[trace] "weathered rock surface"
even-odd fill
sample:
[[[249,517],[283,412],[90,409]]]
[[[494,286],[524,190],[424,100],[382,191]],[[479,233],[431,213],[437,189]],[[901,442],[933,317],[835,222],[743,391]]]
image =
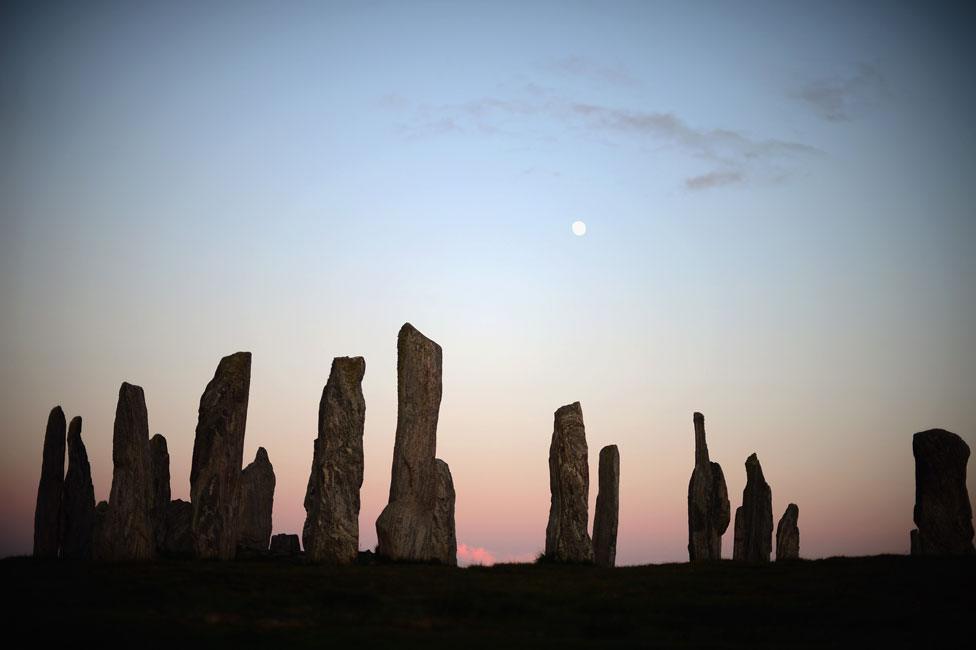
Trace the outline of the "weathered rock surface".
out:
[[[165,533],[161,550],[165,556],[187,558],[193,556],[194,551],[192,529],[193,508],[191,503],[179,499],[170,501],[167,506],[165,518]]]
[[[249,392],[251,357],[250,352],[239,352],[222,359],[201,398],[193,451],[190,481],[193,510],[192,524],[195,552],[199,558],[231,560],[235,557],[237,544],[241,471]]]
[[[442,390],[442,349],[407,322],[398,334],[398,413],[389,502],[376,521],[379,555],[395,560],[434,561],[456,566],[456,548],[446,548],[455,537],[453,484],[446,464],[435,459],[437,426]]]
[[[792,503],[788,506],[782,517],[778,523],[776,531],[776,560],[790,560],[799,558],[798,506]]]
[[[86,449],[81,437],[82,417],[74,417],[69,424],[67,437],[68,457],[68,468],[65,478],[63,499],[64,527],[62,543],[62,556],[69,559],[92,559],[92,553],[95,512],[95,501],[90,465]]]
[[[588,517],[588,454],[582,413],[580,403],[576,402],[556,409],[554,416],[554,430],[551,442],[549,457],[551,504],[546,534],[545,556],[548,560],[560,562],[593,562],[593,546],[587,531]]]
[[[333,360],[329,376],[321,397],[319,409],[318,436],[314,443],[313,461],[304,503],[307,515],[303,528],[303,543],[307,559],[313,563],[347,564],[356,561],[359,549],[359,526],[360,494],[364,473],[363,438],[365,415],[365,402],[362,389],[366,361],[361,357],[338,357]]]
[[[940,429],[933,429],[913,435],[913,452],[915,460],[916,500],[914,511],[914,521],[918,530],[912,532],[912,555],[968,555],[974,553],[973,538],[972,510],[966,484],[966,475],[970,449],[963,439],[954,433]]]
[[[609,445],[600,450],[598,477],[599,488],[596,504],[593,529],[594,562],[600,567],[615,567],[615,562],[619,504],[619,452],[616,445]]]
[[[753,562],[768,562],[771,554],[773,521],[772,517],[771,490],[765,480],[756,454],[752,454],[746,461],[747,483],[743,493],[743,503],[736,511],[734,550],[734,560]]]
[[[92,543],[92,556],[94,560],[104,561],[112,559],[112,552],[113,554],[111,531],[109,527],[109,515],[110,509],[108,501],[101,501],[96,504],[94,515]]]
[[[299,537],[297,534],[278,534],[271,537],[270,545],[270,554],[275,557],[291,557],[298,556],[301,552]]]
[[[155,556],[155,540],[152,523],[152,463],[149,444],[148,417],[143,388],[123,382],[120,388],[114,426],[113,443],[113,477],[109,503],[108,523],[112,560],[149,560]]]
[[[66,421],[62,408],[58,406],[50,410],[43,445],[41,475],[38,487],[34,523],[34,534],[33,553],[35,557],[55,558],[59,556],[61,534],[64,475]]]
[[[165,437],[157,433],[150,440],[150,451],[152,467],[152,497],[151,512],[153,524],[156,548],[159,549],[163,548],[166,532],[166,517],[171,497],[170,478],[168,446]]]
[[[730,506],[724,474],[720,465],[710,461],[706,440],[703,414],[696,412],[693,416],[695,435],[695,465],[688,488],[688,511],[689,539],[688,548],[690,561],[721,560],[721,539],[728,527],[730,520]]]
[[[274,471],[264,447],[259,447],[254,461],[243,470],[241,482],[241,511],[239,529],[238,549],[245,551],[264,552],[268,550],[272,531],[272,517],[275,485],[276,481]]]

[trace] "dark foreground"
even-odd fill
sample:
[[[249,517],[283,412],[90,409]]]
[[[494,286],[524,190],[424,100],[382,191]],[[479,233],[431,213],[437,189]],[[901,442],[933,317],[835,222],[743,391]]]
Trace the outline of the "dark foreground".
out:
[[[661,565],[604,570],[578,566],[516,565],[463,569],[417,565],[356,566],[337,569],[269,561],[225,563],[167,562],[137,565],[37,562],[19,557],[0,561],[5,595],[5,636],[36,648],[45,642],[90,640],[101,644],[172,647],[175,640],[239,647],[319,646],[353,642],[397,646],[504,647],[513,645],[703,647],[972,647],[976,622],[976,559],[950,560],[881,556],[805,561],[785,565],[745,566],[727,562],[708,566]]]

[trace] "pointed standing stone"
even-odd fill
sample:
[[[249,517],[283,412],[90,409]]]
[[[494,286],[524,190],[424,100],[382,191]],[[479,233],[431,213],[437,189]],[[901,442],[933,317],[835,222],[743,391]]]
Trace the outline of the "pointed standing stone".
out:
[[[113,477],[109,503],[108,523],[112,560],[148,560],[153,558],[155,553],[155,540],[152,523],[152,462],[150,454],[147,412],[143,388],[123,382],[120,388],[113,435]]]
[[[157,433],[150,440],[150,447],[153,481],[151,510],[156,546],[157,550],[163,548],[166,532],[166,515],[170,502],[171,497],[169,464],[170,460],[166,439],[162,435]]]
[[[41,474],[37,495],[34,524],[34,538],[33,553],[34,557],[57,558],[59,554],[61,531],[61,514],[64,480],[65,440],[66,421],[62,408],[58,406],[50,411],[43,445]]]
[[[549,457],[551,504],[546,534],[545,554],[547,559],[559,562],[593,562],[593,546],[587,530],[588,520],[588,454],[582,413],[580,403],[576,402],[556,409],[554,416],[554,429],[551,442]]]
[[[974,535],[971,505],[966,484],[966,475],[970,449],[963,439],[956,434],[940,429],[933,429],[913,435],[913,453],[915,460],[916,498],[913,517],[918,531],[912,531],[912,555],[969,555],[974,553],[973,539]]]
[[[274,493],[276,481],[274,471],[265,448],[259,447],[254,461],[243,470],[241,482],[241,512],[239,529],[238,548],[242,550],[262,553],[268,551],[271,536]]]
[[[364,471],[363,438],[365,415],[365,402],[362,389],[366,361],[361,357],[338,357],[333,360],[328,380],[323,390],[319,407],[318,436],[314,443],[313,461],[304,503],[307,514],[303,529],[303,543],[307,559],[315,563],[347,564],[356,561],[359,548],[359,527],[360,493]]]
[[[236,556],[241,473],[249,391],[251,356],[250,352],[239,352],[222,359],[201,397],[193,451],[190,481],[193,512],[192,526],[195,551],[198,558],[231,560]]]
[[[593,529],[594,562],[599,566],[611,568],[615,566],[616,544],[618,525],[619,499],[619,453],[616,445],[610,445],[601,449],[599,457],[599,470],[598,474],[599,490],[597,498]]]
[[[456,548],[446,548],[454,536],[454,490],[446,463],[442,469],[435,459],[437,423],[442,392],[442,349],[407,322],[398,334],[398,411],[389,503],[376,521],[379,554],[393,560],[435,561],[456,566]]]
[[[776,561],[785,560],[799,559],[798,505],[791,503],[778,523],[776,533]]]
[[[769,562],[772,543],[772,520],[771,489],[765,480],[756,454],[752,454],[746,461],[747,483],[743,493],[743,503],[736,511],[734,550],[734,560],[752,562]]]
[[[64,529],[62,545],[62,556],[68,559],[91,559],[95,510],[95,502],[90,465],[85,446],[81,437],[82,417],[73,417],[68,428],[67,441],[69,463],[65,479],[63,502],[63,516]]]
[[[729,524],[730,518],[730,506],[724,474],[720,465],[710,461],[706,441],[703,414],[696,412],[693,416],[695,435],[695,465],[688,489],[689,556],[691,561],[721,560],[721,539]]]

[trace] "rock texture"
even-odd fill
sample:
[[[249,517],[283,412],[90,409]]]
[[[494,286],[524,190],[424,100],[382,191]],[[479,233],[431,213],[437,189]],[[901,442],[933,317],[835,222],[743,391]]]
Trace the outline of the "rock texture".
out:
[[[94,560],[104,561],[112,559],[112,541],[111,532],[109,528],[109,516],[110,508],[108,502],[102,501],[95,506],[94,516],[92,544],[92,556]]]
[[[155,554],[155,540],[152,523],[152,463],[150,454],[147,413],[143,388],[123,382],[120,388],[114,426],[113,443],[113,477],[109,502],[108,524],[111,548],[110,557],[116,560],[151,560]]]
[[[379,555],[395,560],[434,561],[456,566],[456,555],[453,484],[447,464],[435,459],[437,423],[442,392],[442,349],[407,322],[398,334],[398,411],[389,503],[376,521]]]
[[[157,433],[150,440],[150,451],[152,467],[152,495],[151,512],[153,524],[156,548],[163,549],[166,532],[166,519],[171,497],[169,465],[170,461],[166,439],[162,435]]]
[[[773,525],[772,520],[771,489],[765,480],[756,454],[752,454],[746,461],[747,483],[743,493],[742,505],[736,510],[734,552],[733,559],[750,562],[768,562],[770,558],[772,542],[771,538]]]
[[[239,528],[238,549],[243,551],[264,552],[268,550],[272,531],[272,517],[275,485],[276,481],[274,471],[265,448],[259,447],[254,460],[242,471],[241,488],[241,510]]]
[[[610,445],[601,449],[599,457],[599,469],[598,478],[599,486],[593,528],[593,548],[594,562],[600,567],[615,567],[616,542],[618,527],[619,497],[619,452],[616,445]]]
[[[913,451],[915,462],[916,500],[914,511],[914,520],[918,531],[912,531],[912,555],[968,555],[974,552],[973,540],[974,534],[971,505],[966,484],[967,465],[970,454],[969,446],[956,434],[940,429],[935,429],[914,434],[913,439]]]
[[[185,558],[192,557],[194,552],[192,529],[192,521],[193,509],[191,503],[181,500],[173,500],[167,505],[165,520],[165,533],[161,550],[165,556]]]
[[[549,455],[551,504],[546,534],[545,556],[549,560],[559,562],[593,562],[593,545],[587,531],[588,517],[588,453],[581,407],[579,401],[556,409],[554,416],[554,426]]]
[[[359,527],[360,493],[364,472],[363,439],[365,415],[365,402],[362,389],[366,361],[361,357],[338,357],[333,360],[328,380],[323,390],[319,407],[318,436],[314,443],[313,461],[304,503],[307,515],[303,528],[303,543],[307,559],[313,563],[348,564],[357,559],[359,548]]]
[[[798,505],[791,503],[788,506],[782,517],[778,523],[776,531],[776,561],[785,560],[799,559]]]
[[[33,553],[34,557],[58,558],[61,538],[62,506],[64,479],[65,445],[66,420],[62,408],[58,406],[50,411],[43,445],[41,475],[38,488],[35,513]]]
[[[704,416],[696,411],[693,416],[695,436],[695,465],[690,481],[688,491],[689,558],[691,562],[717,560],[721,560],[721,539],[728,527],[730,520],[730,506],[725,478],[721,467],[718,463],[710,461],[706,440]]]
[[[272,537],[270,543],[270,552],[273,557],[291,557],[298,556],[301,552],[299,537],[297,534],[277,534]]]
[[[237,544],[241,471],[249,392],[251,357],[250,352],[239,352],[222,359],[201,398],[193,451],[190,481],[193,510],[192,528],[196,555],[201,558],[230,560],[235,557]]]
[[[69,559],[92,559],[92,551],[95,514],[95,501],[90,465],[86,449],[81,437],[82,417],[74,417],[69,424],[67,437],[68,457],[68,468],[65,479],[63,499],[63,517],[62,556]]]

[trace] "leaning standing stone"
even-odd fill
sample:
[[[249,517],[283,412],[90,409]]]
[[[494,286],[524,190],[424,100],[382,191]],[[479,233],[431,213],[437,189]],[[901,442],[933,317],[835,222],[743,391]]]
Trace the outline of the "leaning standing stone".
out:
[[[706,441],[703,414],[696,412],[693,416],[695,435],[695,465],[688,489],[689,558],[691,562],[721,559],[721,539],[729,524],[730,518],[730,506],[724,474],[720,465],[710,461]]]
[[[914,511],[914,521],[917,527],[912,536],[912,555],[969,555],[974,552],[973,537],[972,511],[966,484],[966,475],[970,449],[963,439],[954,433],[939,429],[934,429],[914,434],[913,439],[913,452],[915,459],[916,499]]]
[[[271,536],[274,493],[276,481],[274,471],[265,448],[259,447],[254,461],[243,470],[241,484],[241,513],[238,545],[239,551],[264,553],[268,550]]]
[[[777,526],[776,535],[776,560],[790,560],[799,558],[798,506],[792,503],[788,506]]]
[[[81,437],[82,417],[73,417],[68,428],[67,441],[69,462],[65,480],[63,504],[64,521],[64,531],[62,545],[62,556],[69,559],[92,559],[92,551],[95,508],[95,502],[90,465],[86,449]]]
[[[237,544],[241,471],[249,391],[251,356],[250,352],[239,352],[221,359],[213,378],[208,384],[201,398],[193,451],[190,481],[193,510],[192,527],[196,554],[198,558],[231,560],[235,557]]]
[[[616,445],[610,445],[601,449],[599,457],[599,471],[598,476],[599,488],[594,519],[593,532],[594,562],[599,566],[611,568],[615,566],[616,544],[618,525],[619,497],[619,453]]]
[[[166,514],[170,501],[171,496],[169,467],[170,461],[166,439],[162,435],[157,433],[150,440],[150,450],[152,462],[153,485],[152,494],[152,506],[151,510],[154,530],[156,548],[161,549],[164,543],[166,531]]]
[[[756,454],[752,454],[746,461],[747,483],[743,493],[742,506],[736,510],[734,553],[734,559],[751,562],[769,562],[772,543],[772,520],[771,489],[765,480]]]
[[[62,408],[58,406],[50,410],[43,446],[41,475],[38,488],[35,513],[33,555],[37,557],[58,558],[61,533],[61,514],[64,478],[65,442],[66,421]]]
[[[150,454],[147,413],[143,389],[124,382],[120,388],[113,435],[113,478],[109,502],[108,525],[111,542],[111,558],[117,560],[148,560],[153,558],[155,553],[155,540],[152,523],[152,463]]]
[[[580,403],[576,402],[559,408],[554,415],[554,430],[551,442],[549,457],[551,504],[546,534],[545,556],[549,560],[560,562],[593,562],[593,546],[587,530],[588,520],[588,460],[583,419]]]

